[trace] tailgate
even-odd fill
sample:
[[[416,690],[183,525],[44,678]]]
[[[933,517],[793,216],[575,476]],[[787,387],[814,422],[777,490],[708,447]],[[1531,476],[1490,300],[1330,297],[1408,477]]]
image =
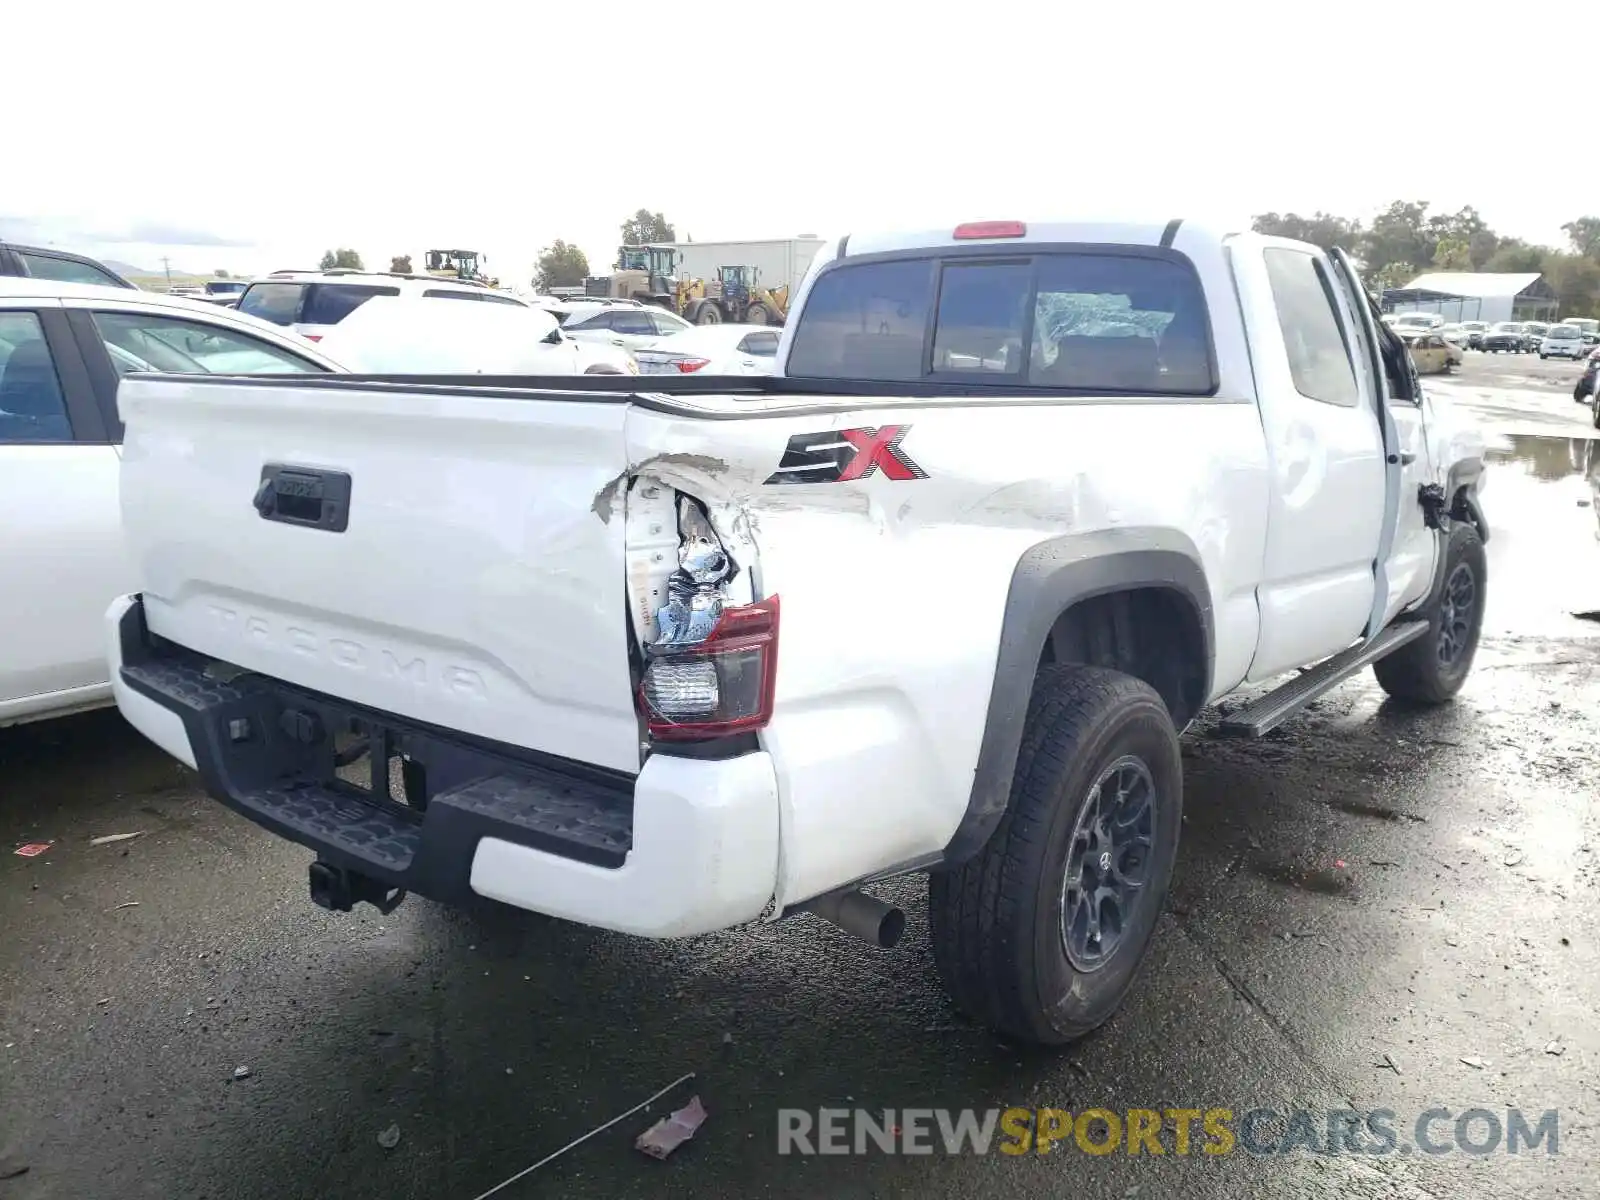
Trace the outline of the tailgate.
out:
[[[632,697],[625,595],[624,520],[611,518],[606,490],[627,467],[622,398],[560,400],[438,393],[348,384],[134,378],[122,382],[119,399],[127,429],[122,470],[123,521],[151,632],[205,654],[345,700],[494,740],[625,771],[639,770],[639,728]]]

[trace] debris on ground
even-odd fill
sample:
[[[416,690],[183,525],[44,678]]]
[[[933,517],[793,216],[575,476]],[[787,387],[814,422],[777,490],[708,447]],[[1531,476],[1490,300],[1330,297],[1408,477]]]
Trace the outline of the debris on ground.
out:
[[[117,843],[135,839],[144,836],[144,831],[109,834],[90,839],[90,845],[97,846]]]
[[[695,1078],[694,1072],[689,1072],[659,1090],[655,1094],[605,1123],[574,1139],[542,1159],[477,1196],[473,1200],[486,1200],[574,1148],[648,1107],[683,1084]],[[398,1140],[398,1127],[394,1133]]]
[[[635,1148],[657,1159],[664,1159],[685,1142],[693,1137],[709,1115],[697,1094],[683,1107],[663,1118],[637,1138]]]
[[[136,901],[128,901],[115,906],[109,911],[116,911],[139,906],[140,902]]]
[[[1334,866],[1338,869],[1345,869],[1347,866],[1346,860],[1335,860]]]
[[[0,1161],[0,1181],[5,1181],[21,1177],[30,1171],[30,1164]]]
[[[252,1074],[251,1068],[246,1065],[239,1065],[234,1070],[232,1076],[233,1080],[242,1080],[250,1078]]]
[[[1397,1062],[1388,1052],[1384,1053],[1382,1062],[1374,1063],[1375,1067],[1392,1070],[1398,1076],[1403,1074]]]
[[[1509,867],[1517,865],[1522,861],[1523,855],[1520,850],[1513,850],[1506,855],[1503,864]]]
[[[1545,1044],[1544,1053],[1554,1056],[1559,1056],[1564,1053],[1565,1047],[1562,1041],[1558,1039]]]
[[[24,857],[35,857],[42,854],[51,848],[53,842],[41,842],[39,843],[29,843],[16,847],[13,854]]]
[[[400,1129],[397,1123],[391,1125],[377,1134],[377,1142],[383,1149],[392,1149],[396,1147],[400,1139]]]
[[[1473,1056],[1462,1056],[1459,1061],[1464,1064],[1474,1069],[1482,1070],[1486,1068],[1490,1065],[1488,1061],[1479,1057]]]
[[[1376,867],[1398,867],[1402,865],[1398,861],[1385,859],[1374,859],[1370,861],[1370,865]]]

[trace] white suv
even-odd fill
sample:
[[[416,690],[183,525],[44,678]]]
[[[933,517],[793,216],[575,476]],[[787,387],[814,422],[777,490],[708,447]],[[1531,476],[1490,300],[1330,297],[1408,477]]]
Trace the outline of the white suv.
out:
[[[528,306],[520,298],[479,285],[452,282],[429,277],[343,270],[322,271],[284,271],[252,281],[239,298],[237,310],[291,329],[315,342],[366,301],[377,296],[432,298]]]

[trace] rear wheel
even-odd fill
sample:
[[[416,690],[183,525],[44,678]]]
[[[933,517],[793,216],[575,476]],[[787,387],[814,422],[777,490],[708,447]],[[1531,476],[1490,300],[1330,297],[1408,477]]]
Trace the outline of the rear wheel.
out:
[[[721,313],[714,303],[708,302],[702,303],[696,311],[693,320],[696,325],[713,325],[722,323]]]
[[[930,877],[930,928],[937,971],[954,1002],[967,1013],[1002,1034],[1037,1044],[1061,1044],[1085,1035],[1112,1016],[1134,979],[1153,936],[1175,862],[1181,817],[1182,771],[1177,735],[1165,705],[1154,690],[1138,679],[1099,667],[1045,667],[1037,679],[1023,731],[1009,807],[984,849],[962,867]]]
[[[750,305],[745,314],[745,323],[756,325],[771,325],[771,313],[764,304],[758,302]]]
[[[1482,542],[1475,527],[1466,521],[1454,521],[1446,547],[1441,582],[1420,614],[1429,621],[1429,629],[1421,636],[1374,664],[1374,673],[1380,685],[1390,696],[1413,703],[1435,705],[1451,700],[1464,683],[1471,668],[1479,638],[1487,592],[1486,561]]]

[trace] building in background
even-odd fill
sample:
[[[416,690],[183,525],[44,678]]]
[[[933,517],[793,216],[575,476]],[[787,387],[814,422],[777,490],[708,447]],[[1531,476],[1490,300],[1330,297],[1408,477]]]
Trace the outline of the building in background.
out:
[[[1381,306],[1385,312],[1437,312],[1450,321],[1477,320],[1492,322],[1507,321],[1554,320],[1558,314],[1558,296],[1539,273],[1435,272],[1420,275],[1403,288],[1387,288],[1381,296]]]

